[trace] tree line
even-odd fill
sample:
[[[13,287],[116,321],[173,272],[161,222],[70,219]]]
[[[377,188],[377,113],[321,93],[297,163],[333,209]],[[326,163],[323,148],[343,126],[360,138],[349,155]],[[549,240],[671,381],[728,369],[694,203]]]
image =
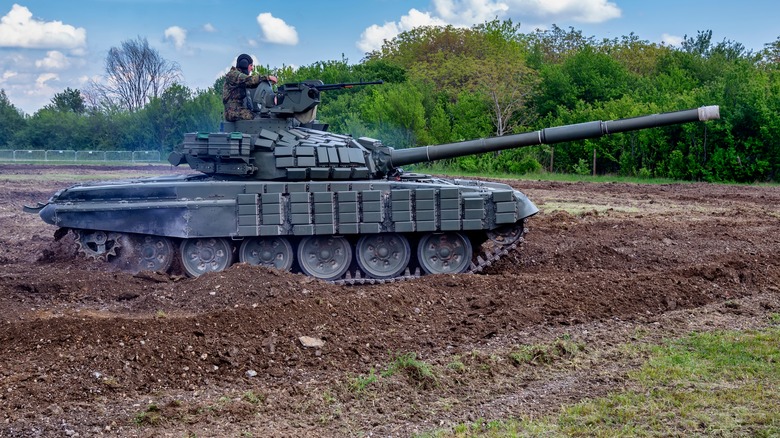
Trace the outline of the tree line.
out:
[[[721,121],[657,128],[550,146],[538,146],[458,158],[441,164],[458,171],[522,174],[544,170],[588,174],[595,170],[600,173],[693,180],[746,182],[777,181],[780,156],[780,37],[756,53],[733,41],[713,42],[711,30],[686,37],[679,47],[648,42],[633,34],[619,38],[598,40],[574,29],[553,28],[524,34],[512,20],[495,20],[468,28],[422,27],[401,34],[353,65],[345,59],[321,61],[300,68],[256,66],[257,73],[278,75],[280,84],[318,78],[329,84],[383,79],[385,85],[323,92],[318,119],[330,124],[330,131],[377,138],[396,149],[510,134],[594,120],[609,120],[711,105],[721,105]],[[96,83],[84,90],[65,89],[33,115],[22,114],[0,90],[0,148],[102,150],[160,150],[164,155],[182,140],[185,132],[218,130],[222,116],[221,91],[224,77],[205,90],[193,90],[180,83],[178,66],[165,60],[140,37],[109,51],[106,62],[106,82],[115,85],[110,89]],[[146,83],[123,84],[111,75],[145,78]]]

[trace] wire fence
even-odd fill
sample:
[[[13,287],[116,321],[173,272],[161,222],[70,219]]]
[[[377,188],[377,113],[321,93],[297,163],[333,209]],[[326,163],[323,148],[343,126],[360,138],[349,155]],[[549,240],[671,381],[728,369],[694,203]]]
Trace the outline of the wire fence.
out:
[[[45,162],[49,161],[54,162],[139,162],[143,163],[150,162],[161,162],[161,155],[160,151],[104,151],[48,150],[0,150],[0,162],[23,162],[38,161]]]

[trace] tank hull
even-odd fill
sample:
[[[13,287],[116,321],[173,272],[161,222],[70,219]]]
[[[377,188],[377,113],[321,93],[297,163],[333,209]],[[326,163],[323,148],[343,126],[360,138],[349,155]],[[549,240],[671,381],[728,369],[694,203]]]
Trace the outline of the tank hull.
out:
[[[505,184],[468,180],[454,180],[412,175],[397,181],[289,182],[236,181],[202,178],[150,179],[75,186],[58,192],[40,212],[43,221],[61,227],[147,234],[178,238],[212,237],[295,236],[397,232],[482,231],[517,222],[538,212],[538,208],[522,193]]]
[[[522,236],[525,219],[537,213],[538,209],[525,195],[505,184],[478,181],[435,178],[427,175],[408,174],[394,179],[333,182],[281,182],[232,179],[201,175],[166,177],[73,186],[56,193],[38,213],[45,222],[75,231],[84,252],[88,255],[109,259],[122,256],[121,236],[127,235],[168,239],[172,246],[179,247],[178,256],[187,259],[185,244],[218,239],[221,250],[232,252],[236,256],[225,257],[210,269],[200,265],[200,255],[193,256],[201,267],[185,266],[185,273],[196,275],[212,270],[222,270],[235,260],[275,266],[275,260],[262,260],[262,250],[244,249],[250,241],[262,246],[269,242],[281,242],[291,248],[278,257],[297,260],[295,266],[305,273],[328,280],[337,280],[348,272],[319,271],[321,253],[342,250],[352,252],[352,257],[334,263],[340,265],[363,265],[371,272],[370,263],[376,263],[375,247],[384,245],[385,236],[395,236],[407,242],[410,266],[422,266],[427,273],[449,272],[450,267],[420,263],[419,258],[438,261],[441,257],[436,246],[428,252],[413,254],[421,239],[433,236],[461,236],[474,249],[488,239],[493,231],[515,228]],[[350,248],[330,247],[315,253],[294,252],[300,246],[318,248],[324,244],[319,239],[342,238]],[[385,272],[381,268],[372,274],[377,277],[395,277],[403,274],[394,270]],[[312,267],[298,259],[308,257],[316,260]],[[149,267],[170,266],[170,259],[161,264],[153,263]],[[372,236],[360,247],[355,247],[364,236]],[[142,270],[145,265],[132,262],[128,265]],[[289,268],[293,264],[286,260],[280,267]],[[445,240],[442,244],[448,248],[462,241],[454,244]],[[474,255],[473,249],[467,255],[469,262]],[[400,249],[389,244],[391,253]],[[465,273],[466,267],[451,268]],[[383,259],[382,264],[396,263]]]

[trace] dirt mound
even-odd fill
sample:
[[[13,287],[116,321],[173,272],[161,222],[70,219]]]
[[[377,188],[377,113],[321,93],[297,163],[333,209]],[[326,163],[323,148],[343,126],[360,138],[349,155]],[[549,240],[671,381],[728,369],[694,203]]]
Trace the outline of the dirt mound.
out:
[[[657,185],[511,182],[539,205],[543,211],[528,222],[531,231],[521,251],[510,255],[481,275],[441,275],[385,285],[337,286],[299,275],[241,264],[194,279],[159,273],[132,274],[110,269],[112,265],[79,257],[71,237],[54,240],[54,228],[20,211],[21,205],[44,199],[69,182],[50,176],[78,169],[3,166],[3,175],[41,174],[48,177],[34,183],[25,178],[1,178],[0,245],[0,436],[118,435],[147,437],[163,431],[211,436],[242,434],[283,436],[404,435],[462,421],[550,411],[565,403],[619,388],[627,362],[609,347],[628,341],[638,329],[663,337],[695,328],[760,325],[779,308],[780,189],[773,187],[718,186],[705,184]],[[518,364],[510,353],[519,345],[559,342],[563,335],[576,344],[556,344],[562,364],[569,353],[594,351],[587,373],[549,363]],[[84,171],[153,174],[161,169],[105,169]],[[383,390],[365,393],[360,382],[376,382]],[[429,375],[412,366],[421,360],[435,371]],[[306,347],[309,337],[322,344]]]

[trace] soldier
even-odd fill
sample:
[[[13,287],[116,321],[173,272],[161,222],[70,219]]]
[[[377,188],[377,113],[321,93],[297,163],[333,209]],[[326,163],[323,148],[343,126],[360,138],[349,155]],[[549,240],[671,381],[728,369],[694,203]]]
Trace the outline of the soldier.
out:
[[[277,82],[277,78],[271,75],[267,76],[253,75],[250,74],[254,69],[252,57],[246,54],[240,54],[237,59],[235,67],[232,67],[226,76],[223,88],[224,117],[227,121],[246,120],[250,120],[254,118],[253,112],[246,106],[245,101],[247,94],[247,89],[257,88],[261,81],[268,81],[274,84]]]

